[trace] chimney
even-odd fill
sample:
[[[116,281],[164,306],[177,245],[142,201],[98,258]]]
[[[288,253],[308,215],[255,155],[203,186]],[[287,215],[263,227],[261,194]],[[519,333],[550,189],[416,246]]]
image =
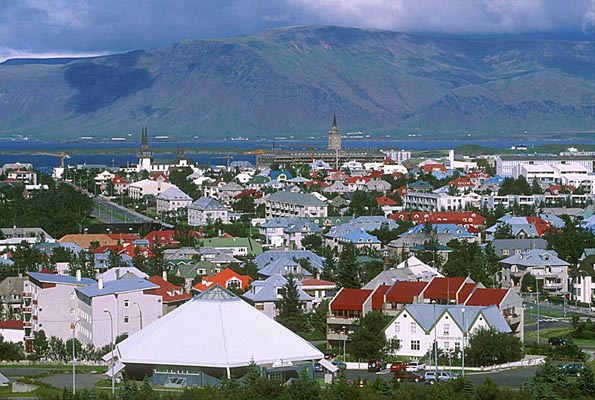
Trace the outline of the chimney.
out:
[[[162,277],[164,281],[167,281],[168,279],[167,272],[165,271],[162,272]]]
[[[78,269],[76,271],[76,280],[77,282],[81,282],[81,271],[82,270]]]
[[[103,290],[104,286],[103,277],[100,276],[98,279],[98,288],[99,290]]]

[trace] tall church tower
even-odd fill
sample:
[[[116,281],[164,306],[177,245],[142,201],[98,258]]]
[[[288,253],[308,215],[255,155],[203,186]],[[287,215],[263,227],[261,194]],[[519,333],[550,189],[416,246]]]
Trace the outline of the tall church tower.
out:
[[[139,152],[137,154],[139,158],[137,169],[139,172],[145,170],[151,173],[151,169],[153,153],[150,151],[148,143],[148,135],[147,128],[143,126],[141,134],[141,144]]]
[[[337,127],[336,116],[334,113],[333,118],[333,123],[331,129],[329,130],[328,137],[328,150],[332,150],[337,151],[341,150],[341,135]]]

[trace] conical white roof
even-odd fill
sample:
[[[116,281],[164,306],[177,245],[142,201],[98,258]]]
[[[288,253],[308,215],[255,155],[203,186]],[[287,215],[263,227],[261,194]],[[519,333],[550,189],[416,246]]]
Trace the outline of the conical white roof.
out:
[[[117,345],[117,353],[122,364],[174,365],[222,368],[230,368],[246,366],[252,361],[259,365],[264,365],[286,360],[292,362],[306,360],[320,360],[324,355],[310,343],[264,314],[227,290],[216,285],[148,326]]]

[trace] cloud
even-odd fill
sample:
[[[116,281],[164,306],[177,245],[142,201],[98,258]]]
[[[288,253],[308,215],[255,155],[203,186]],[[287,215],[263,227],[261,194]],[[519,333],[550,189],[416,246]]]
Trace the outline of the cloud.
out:
[[[595,0],[321,0],[120,0],[22,0],[0,2],[0,47],[0,54],[54,54],[101,53],[162,47],[187,38],[208,38],[257,33],[269,28],[287,25],[321,24],[444,34],[497,34],[570,32],[576,34],[593,33],[595,24]]]

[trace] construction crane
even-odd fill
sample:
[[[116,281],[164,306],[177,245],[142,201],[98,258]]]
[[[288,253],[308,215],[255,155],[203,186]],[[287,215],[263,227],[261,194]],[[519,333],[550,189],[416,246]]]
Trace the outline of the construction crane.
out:
[[[306,149],[310,150],[310,156],[312,165],[313,164],[315,160],[314,157],[315,150],[316,150],[314,146],[308,144],[304,144],[303,147]]]
[[[69,155],[64,152],[55,153],[47,152],[42,152],[38,153],[34,153],[38,155],[51,156],[60,157],[61,162],[60,163],[61,168],[64,168],[64,161],[65,159],[69,159],[71,158],[70,155]]]
[[[211,157],[211,159],[226,159],[227,161],[227,171],[231,170],[230,169],[230,162],[233,158],[233,156],[229,153],[227,153],[227,155],[223,157]]]
[[[265,154],[265,150],[263,149],[256,149],[258,150],[248,151],[243,152],[243,154],[248,155],[261,155]]]

